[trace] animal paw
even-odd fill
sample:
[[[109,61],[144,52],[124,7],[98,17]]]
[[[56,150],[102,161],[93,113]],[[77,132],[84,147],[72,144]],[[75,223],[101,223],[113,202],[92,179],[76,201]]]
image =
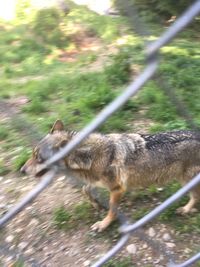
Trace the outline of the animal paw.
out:
[[[184,215],[192,213],[196,213],[198,210],[195,208],[191,208],[193,209],[186,207],[188,206],[183,206],[185,207],[181,207],[176,210],[176,214]]]
[[[106,227],[107,229],[108,224],[103,220],[104,221],[99,221],[92,225],[91,228],[93,231],[102,232]]]

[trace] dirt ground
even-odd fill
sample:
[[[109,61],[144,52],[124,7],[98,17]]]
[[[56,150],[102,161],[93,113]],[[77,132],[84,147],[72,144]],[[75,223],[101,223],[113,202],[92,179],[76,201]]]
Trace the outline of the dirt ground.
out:
[[[117,225],[112,229],[110,234],[108,229],[105,233],[95,233],[90,230],[90,226],[83,221],[77,226],[67,231],[57,229],[52,223],[52,214],[54,209],[62,204],[66,209],[70,209],[73,204],[85,200],[79,189],[67,182],[67,179],[60,177],[50,186],[30,205],[22,212],[15,217],[3,230],[1,234],[1,246],[8,247],[4,254],[2,252],[0,257],[2,266],[14,266],[15,259],[19,254],[22,255],[25,261],[25,266],[41,266],[45,267],[74,266],[89,266],[107,252],[116,242],[118,238]],[[142,231],[142,240],[138,237],[133,235],[122,251],[116,257],[120,259],[130,256],[132,260],[131,266],[166,266],[167,259],[166,256],[167,252],[172,258],[176,253],[176,259],[182,260],[187,258],[192,253],[191,249],[194,245],[194,239],[196,244],[200,241],[199,237],[186,234],[180,236],[172,229],[168,226],[154,222],[146,227]],[[37,182],[27,177],[24,178],[15,176],[1,178],[1,211],[8,209],[14,205],[20,197],[30,190]],[[126,205],[125,212],[127,216],[131,216],[131,212],[134,212],[135,208],[128,199]],[[120,265],[109,265],[112,266],[122,266]],[[122,210],[124,204],[122,202]]]

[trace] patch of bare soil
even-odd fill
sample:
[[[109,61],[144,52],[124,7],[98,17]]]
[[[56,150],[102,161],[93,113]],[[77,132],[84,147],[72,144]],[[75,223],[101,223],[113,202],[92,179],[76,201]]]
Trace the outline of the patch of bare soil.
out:
[[[44,192],[29,206],[7,225],[1,237],[1,244],[3,243],[9,245],[8,247],[21,253],[27,260],[25,266],[30,266],[33,262],[37,262],[41,266],[83,266],[83,263],[87,260],[94,260],[97,256],[109,248],[107,243],[97,242],[88,234],[89,226],[85,225],[83,221],[79,229],[74,229],[70,225],[71,230],[67,231],[63,231],[56,228],[53,224],[53,211],[62,204],[68,209],[73,205],[83,200],[83,197],[77,189],[68,184],[63,179],[59,179]],[[1,195],[4,196],[0,210],[9,208],[15,204],[18,198],[13,196],[24,194],[30,190],[36,181],[26,178],[18,182],[22,178],[10,177],[11,178],[2,179]],[[1,260],[6,264],[10,264],[14,261],[8,254],[6,257],[2,255]],[[15,190],[15,195],[11,191]]]
[[[13,79],[10,79],[10,82],[14,84],[25,84],[29,81],[31,80],[38,81],[44,80],[46,77],[41,75],[36,75],[38,76],[26,76]]]
[[[95,35],[87,30],[84,30],[84,29],[77,26],[76,33],[71,36],[71,40],[74,45],[74,47],[70,49],[59,49],[55,52],[52,54],[48,55],[48,59],[56,59],[62,62],[75,62],[79,60],[80,56],[84,56],[84,54],[87,58],[88,53],[92,53],[97,56],[96,60],[95,60],[89,64],[87,68],[87,72],[90,71],[98,71],[102,70],[104,66],[106,61],[111,54],[116,54],[118,50],[117,46],[111,45],[106,45]],[[101,55],[100,57],[96,55]]]

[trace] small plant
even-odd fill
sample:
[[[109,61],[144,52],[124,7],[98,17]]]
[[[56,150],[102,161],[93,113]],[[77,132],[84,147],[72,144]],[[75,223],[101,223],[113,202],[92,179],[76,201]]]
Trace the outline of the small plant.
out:
[[[62,206],[58,208],[54,211],[53,219],[54,223],[59,229],[63,229],[65,230],[70,229],[71,225],[71,217],[72,217],[71,213],[66,210],[64,206]]]
[[[0,132],[0,140],[2,140],[6,139],[9,135],[9,129],[8,129],[5,127],[1,125]]]
[[[127,258],[117,259],[111,259],[107,264],[106,262],[105,267],[134,267],[133,262],[131,258],[132,257],[125,257]]]
[[[120,86],[126,84],[130,79],[131,71],[130,56],[128,52],[122,50],[116,55],[112,56],[112,63],[108,66],[106,67],[104,71],[107,78],[108,83],[109,83],[113,86]]]
[[[133,212],[132,218],[135,220],[139,220],[140,219],[147,214],[148,214],[149,210],[149,208],[145,207],[139,207],[139,209]]]
[[[14,267],[24,267],[25,266],[23,260],[20,259],[16,261],[11,265]]]
[[[39,97],[34,99],[28,104],[28,105],[23,108],[23,111],[34,114],[39,114],[47,111],[47,108],[46,107],[40,98]]]
[[[33,30],[35,34],[38,38],[42,39],[43,42],[50,44],[55,45],[59,47],[66,46],[67,40],[67,38],[64,32],[60,26],[61,19],[61,15],[58,9],[54,8],[45,8],[47,9],[42,9],[38,11],[33,22]]]
[[[79,223],[84,221],[84,223],[91,223],[96,219],[94,215],[94,210],[90,203],[88,202],[81,202],[68,211],[66,209],[64,206],[62,206],[58,208],[54,211],[53,219],[54,223],[59,229],[68,230],[73,226],[73,227],[78,226]]]
[[[94,217],[94,210],[90,203],[88,202],[83,202],[78,204],[73,208],[72,215],[73,219],[76,221],[78,221],[91,222],[91,221]]]

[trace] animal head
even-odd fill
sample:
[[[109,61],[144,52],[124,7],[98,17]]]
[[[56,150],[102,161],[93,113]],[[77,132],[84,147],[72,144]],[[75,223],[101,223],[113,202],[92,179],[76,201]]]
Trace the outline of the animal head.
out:
[[[64,130],[64,126],[61,120],[57,120],[50,131],[33,149],[31,158],[27,160],[27,161],[22,167],[20,172],[25,173],[29,175],[34,175],[34,176],[41,170],[43,166],[45,161],[52,157],[55,153],[59,151],[62,147],[68,143],[71,138],[72,134],[70,134]],[[43,174],[48,170],[46,168],[39,176]]]
[[[40,176],[46,173],[49,169],[44,168],[44,163],[61,149],[72,139],[75,134],[75,131],[65,131],[62,121],[57,120],[48,134],[37,144],[33,150],[31,158],[27,160],[27,162],[21,167],[21,172],[30,175],[36,176]],[[92,162],[90,145],[84,144],[73,151],[66,157],[58,162],[59,170],[62,171],[66,168],[76,170],[80,169],[85,170],[90,169]]]

